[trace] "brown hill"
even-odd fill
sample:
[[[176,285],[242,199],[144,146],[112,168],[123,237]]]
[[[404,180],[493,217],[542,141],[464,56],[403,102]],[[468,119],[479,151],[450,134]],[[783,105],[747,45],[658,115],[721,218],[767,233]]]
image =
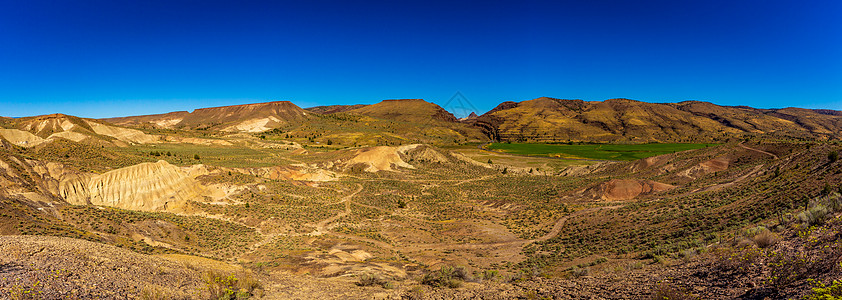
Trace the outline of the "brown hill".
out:
[[[319,106],[307,108],[304,109],[310,112],[320,114],[329,114],[345,112],[351,110],[367,106],[363,104],[357,104],[355,105],[337,105]]]
[[[379,103],[365,106],[350,110],[347,112],[378,118],[398,121],[418,123],[428,123],[432,121],[457,122],[457,118],[439,106],[433,103],[427,102],[421,99],[400,99],[398,100],[385,100]]]
[[[474,112],[471,112],[469,115],[463,118],[460,118],[459,121],[465,121],[475,119],[479,116]]]
[[[143,115],[139,116],[119,117],[103,119],[105,121],[114,124],[126,126],[143,126],[145,125],[157,128],[170,128],[179,123],[186,116],[190,113],[186,111],[177,111],[163,114]]]
[[[275,101],[271,102],[217,107],[197,109],[192,112],[174,112],[165,114],[112,118],[104,120],[120,125],[135,126],[148,126],[158,128],[203,129],[211,129],[224,131],[245,132],[260,132],[276,128],[283,124],[300,122],[308,119],[308,112],[288,101]]]
[[[745,107],[727,107],[705,102],[689,101],[678,103],[649,103],[626,99],[612,99],[601,101],[564,100],[544,97],[519,103],[505,102],[471,122],[481,128],[490,138],[502,140],[541,141],[636,142],[685,142],[722,140],[737,136],[760,134],[772,134],[782,136],[823,138],[839,136],[842,125],[842,117],[812,110],[792,108],[764,110]]]

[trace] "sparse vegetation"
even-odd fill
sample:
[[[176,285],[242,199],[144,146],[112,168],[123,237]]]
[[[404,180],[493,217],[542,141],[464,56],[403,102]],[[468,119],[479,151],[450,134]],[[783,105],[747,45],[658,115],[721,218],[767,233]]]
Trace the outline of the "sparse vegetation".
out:
[[[262,284],[247,273],[226,275],[217,271],[207,271],[204,278],[206,290],[210,298],[219,300],[228,299],[248,299],[257,295],[261,295]]]

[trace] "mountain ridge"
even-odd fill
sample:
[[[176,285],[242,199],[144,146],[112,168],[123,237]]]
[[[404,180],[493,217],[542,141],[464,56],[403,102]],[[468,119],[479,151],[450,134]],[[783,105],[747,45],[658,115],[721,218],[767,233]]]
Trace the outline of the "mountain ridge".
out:
[[[488,139],[504,141],[563,142],[676,142],[723,141],[731,138],[763,134],[794,138],[834,139],[842,137],[842,112],[828,109],[808,109],[792,107],[764,109],[745,106],[724,106],[705,101],[691,100],[672,103],[655,103],[623,98],[614,98],[601,101],[540,97],[518,102],[506,100],[484,114],[460,120],[439,105],[420,99],[389,99],[374,104],[338,105],[319,106],[303,109],[288,101],[277,101],[195,109],[191,112],[182,111],[150,115],[108,118],[102,120],[124,126],[210,130],[229,132],[261,132],[295,124],[305,124],[314,115],[352,114],[413,124],[449,124],[462,123],[481,131]]]

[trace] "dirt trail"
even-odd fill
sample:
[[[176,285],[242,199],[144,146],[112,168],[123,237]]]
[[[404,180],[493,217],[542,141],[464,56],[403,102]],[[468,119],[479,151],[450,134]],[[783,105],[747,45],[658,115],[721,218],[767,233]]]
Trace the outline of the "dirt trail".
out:
[[[614,205],[616,206],[597,207],[585,209],[563,217],[556,221],[554,226],[552,230],[543,236],[529,241],[532,242],[545,241],[554,237],[558,235],[566,221],[575,215],[579,215],[592,212],[603,209],[615,209],[625,206],[623,205]]]
[[[334,216],[327,219],[323,220],[316,225],[314,230],[308,235],[315,236],[324,234],[328,231],[325,228],[326,225],[334,221],[351,213],[351,209],[350,207],[351,203],[351,199],[360,192],[361,192],[363,188],[361,184],[357,184],[357,188],[354,192],[347,196],[343,197],[339,203],[345,203],[345,209],[341,212]]]
[[[775,159],[779,159],[780,158],[776,155],[772,153],[757,149],[748,147],[742,144],[744,143],[741,142],[737,145],[740,147],[748,150],[753,151],[760,153],[766,154],[771,156]]]
[[[573,217],[590,213],[603,209],[615,209],[625,206],[623,205],[618,205],[614,206],[598,207],[585,209],[562,217],[556,221],[551,231],[539,238],[527,240],[519,239],[504,241],[485,243],[449,243],[427,244],[418,244],[411,247],[403,247],[401,248],[416,249],[420,247],[445,248],[450,249],[477,249],[490,247],[507,246],[516,246],[520,247],[526,244],[536,242],[548,240],[558,235],[566,222]]]
[[[485,175],[485,176],[466,179],[386,179],[389,180],[404,182],[408,182],[412,183],[419,182],[457,182],[453,185],[460,185],[465,183],[483,180],[491,178],[498,175]],[[376,182],[383,181],[383,179],[371,179],[350,175],[345,175],[345,177],[350,178],[356,179],[361,181],[372,182]]]
[[[690,192],[690,194],[698,192],[713,191],[728,187],[729,187],[750,177],[757,174],[764,165],[762,164],[756,166],[750,171],[743,175],[731,181],[725,183],[717,184],[710,186],[696,189]]]

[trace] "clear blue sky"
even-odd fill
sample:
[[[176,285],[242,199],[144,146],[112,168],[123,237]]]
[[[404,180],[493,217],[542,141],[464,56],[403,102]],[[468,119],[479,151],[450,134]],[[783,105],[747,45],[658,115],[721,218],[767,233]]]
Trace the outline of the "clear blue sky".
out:
[[[449,1],[368,1],[361,5],[350,1],[230,1],[0,0],[0,116],[25,116],[59,112],[86,117],[124,116],[285,99],[304,107],[333,104],[376,103],[383,99],[420,98],[442,105],[459,90],[482,113],[507,100],[521,101],[544,96],[569,99],[600,100],[623,97],[651,102],[702,100],[724,105],[748,105],[758,107],[842,108],[842,1],[673,1],[492,1],[456,3]]]

